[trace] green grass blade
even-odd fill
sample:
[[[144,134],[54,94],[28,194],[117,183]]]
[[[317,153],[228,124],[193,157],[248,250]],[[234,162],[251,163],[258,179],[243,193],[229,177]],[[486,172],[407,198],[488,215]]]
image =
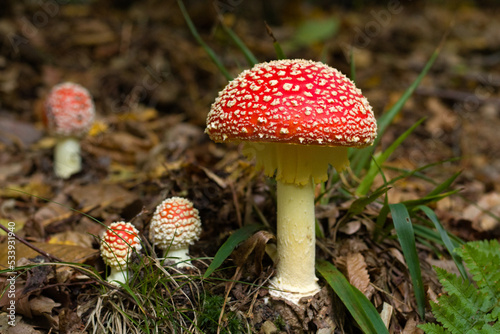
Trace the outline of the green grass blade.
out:
[[[178,5],[185,20],[191,33],[198,43],[203,47],[205,51],[228,81],[232,80],[232,77],[228,71],[219,59],[215,53],[203,40],[199,34],[190,17],[184,5],[182,0],[177,0]]]
[[[455,194],[459,192],[458,188],[457,190],[453,190],[448,192],[432,196],[428,196],[426,195],[425,197],[414,200],[409,200],[401,202],[411,211],[416,207],[420,205],[425,205],[429,203],[437,202],[442,199],[450,196]]]
[[[350,53],[350,79],[354,82],[356,82],[356,70],[354,54],[354,50],[355,49],[351,48]]]
[[[440,52],[441,46],[438,46],[431,56],[418,76],[415,80],[407,89],[400,98],[394,105],[394,106],[381,116],[379,118],[377,122],[378,128],[378,135],[372,146],[364,149],[354,151],[351,155],[353,166],[353,170],[356,175],[359,175],[362,169],[368,165],[370,158],[387,128],[391,124],[393,120],[417,88],[436,60]]]
[[[275,50],[277,57],[278,60],[286,59],[287,58],[282,49],[281,46],[278,41],[274,41],[273,44],[273,46]]]
[[[355,200],[351,205],[348,210],[348,214],[352,216],[358,215],[362,213],[366,207],[368,205],[376,200],[390,189],[389,187],[382,187],[368,196],[362,197]]]
[[[273,44],[277,57],[277,59],[281,60],[287,58],[284,53],[281,47],[281,46],[275,37],[270,26],[265,22],[266,29],[268,34],[272,39],[273,40]]]
[[[254,233],[259,230],[263,228],[263,225],[257,224],[250,224],[239,229],[232,234],[223,244],[219,249],[214,257],[213,261],[207,269],[203,277],[206,278],[212,274],[230,255],[235,248],[242,242],[250,237]]]
[[[434,212],[430,208],[426,206],[421,205],[417,207],[417,208],[423,211],[426,215],[432,222],[439,233],[442,240],[444,244],[456,265],[461,275],[464,280],[468,280],[469,279],[465,269],[461,258],[454,250],[455,246],[452,242],[447,232],[442,225]]]
[[[454,174],[449,178],[439,185],[435,187],[432,191],[427,194],[426,197],[434,196],[439,194],[448,189],[455,180],[461,173],[461,171],[458,172]]]
[[[407,263],[412,281],[419,315],[423,320],[425,313],[425,293],[422,280],[420,265],[415,242],[415,235],[408,211],[404,204],[398,203],[389,205],[397,234],[400,243],[402,248],[403,254]]]
[[[433,178],[429,177],[422,173],[424,171],[431,168],[435,167],[439,165],[443,165],[445,163],[452,162],[458,160],[457,158],[452,158],[446,160],[430,163],[422,166],[415,169],[410,170],[402,168],[391,166],[386,166],[386,169],[394,171],[400,173],[400,175],[395,177],[390,180],[385,184],[379,187],[384,187],[393,184],[402,179],[411,177],[415,177],[423,181],[431,184],[435,186],[437,185]]]
[[[340,271],[332,264],[326,261],[321,260],[317,262],[316,267],[318,271],[325,279],[342,301],[365,334],[380,334],[389,333],[373,304],[357,289],[350,284]]]
[[[442,246],[446,246],[445,245],[440,235],[436,230],[426,226],[418,224],[413,225],[415,236],[431,241],[435,244],[438,244]],[[464,244],[463,240],[461,240],[457,237],[453,235],[449,236],[451,241],[454,246],[454,248],[458,247]]]
[[[260,62],[257,59],[254,55],[242,40],[228,27],[223,23],[221,21],[221,25],[225,33],[230,37],[240,50],[242,52],[248,63],[251,67]]]
[[[390,210],[388,204],[387,195],[384,200],[384,204],[379,212],[376,222],[376,226],[374,234],[374,240],[378,242],[388,233],[384,233],[384,228],[386,224],[388,214]]]
[[[438,245],[445,246],[438,232],[433,229],[423,225],[418,224],[414,224],[413,229],[414,227],[414,232],[416,237],[420,238],[420,240],[425,240],[434,244]]]
[[[390,156],[394,151],[424,120],[424,117],[414,124],[394,141],[386,150],[374,158],[366,175],[364,176],[362,181],[356,190],[356,195],[361,196],[365,196],[368,192],[374,180],[380,169],[380,167]]]

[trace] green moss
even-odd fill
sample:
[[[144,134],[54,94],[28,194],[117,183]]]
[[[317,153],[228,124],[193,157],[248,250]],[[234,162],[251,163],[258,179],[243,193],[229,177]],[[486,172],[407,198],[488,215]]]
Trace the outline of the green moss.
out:
[[[208,334],[213,333],[217,333],[219,319],[224,302],[224,297],[222,296],[205,293],[203,300],[202,312],[198,315],[198,326],[203,332]],[[243,332],[243,327],[242,323],[234,312],[228,311],[226,309],[222,320],[220,333],[234,334]]]

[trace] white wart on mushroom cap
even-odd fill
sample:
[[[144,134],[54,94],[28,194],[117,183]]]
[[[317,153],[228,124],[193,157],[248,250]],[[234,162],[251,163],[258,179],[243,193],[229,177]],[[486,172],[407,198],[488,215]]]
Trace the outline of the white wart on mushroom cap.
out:
[[[174,250],[187,248],[200,238],[201,230],[201,222],[198,210],[193,207],[193,203],[184,198],[178,197],[173,197],[165,200],[156,208],[151,221],[150,232],[150,238],[157,247],[163,250]]]
[[[346,147],[362,147],[371,145],[376,137],[377,125],[370,105],[359,89],[344,75],[337,70],[322,63],[298,59],[300,60],[281,60],[258,64],[251,69],[243,72],[223,89],[214,103],[208,116],[206,131],[212,140],[219,142],[241,141],[247,144],[246,155],[257,157],[257,167],[263,167],[266,174],[272,177],[277,169],[276,179],[291,183],[305,184],[312,177],[316,183],[327,180],[326,168],[329,163],[338,170],[344,169],[348,164]],[[289,144],[284,153],[272,143]],[[302,149],[301,145],[308,145],[307,149]]]

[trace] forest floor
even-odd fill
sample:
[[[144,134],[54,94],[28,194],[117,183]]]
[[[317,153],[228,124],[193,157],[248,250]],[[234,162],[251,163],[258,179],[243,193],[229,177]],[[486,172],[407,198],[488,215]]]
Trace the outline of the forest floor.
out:
[[[189,198],[201,214],[203,230],[200,240],[190,249],[200,276],[231,232],[251,223],[268,223],[267,232],[256,241],[255,251],[243,258],[230,257],[212,279],[196,283],[211,294],[225,297],[228,311],[256,332],[272,333],[275,328],[291,333],[332,328],[332,318],[339,323],[335,332],[358,333],[351,320],[343,320],[345,311],[329,293],[308,305],[309,312],[265,303],[269,296],[264,284],[273,272],[272,260],[257,249],[272,241],[276,215],[273,184],[247,161],[235,145],[214,144],[204,132],[206,116],[216,95],[228,82],[189,31],[175,1],[10,1],[0,14],[0,223],[7,227],[13,221],[17,236],[65,261],[91,265],[103,274],[105,267],[99,256],[97,238],[106,228],[73,208],[107,225],[119,220],[131,221],[145,237],[154,208],[166,197],[179,196]],[[385,148],[422,117],[427,118],[395,152],[383,169],[389,180],[403,170],[412,170],[436,162],[419,177],[404,178],[394,184],[388,193],[390,204],[422,197],[440,183],[461,171],[452,188],[461,190],[431,206],[447,230],[465,241],[500,238],[500,34],[499,7],[476,7],[466,2],[440,6],[425,2],[390,1],[387,5],[332,6],[325,2],[277,1],[262,2],[217,0],[208,2],[186,1],[187,10],[204,40],[211,46],[234,77],[248,66],[241,52],[220,28],[218,12],[261,62],[276,59],[272,41],[266,30],[266,22],[288,57],[321,60],[349,75],[349,53],[352,49],[356,66],[356,83],[370,102],[377,118],[393,105],[422,70],[434,50],[442,43],[439,58],[382,138],[378,150]],[[393,307],[389,324],[391,333],[419,333],[415,326],[424,321],[418,317],[409,274],[397,240],[389,237],[376,244],[372,238],[370,217],[376,216],[376,205],[339,228],[336,224],[353,202],[335,194],[330,203],[317,205],[324,236],[317,257],[331,261],[353,281],[357,273],[348,273],[349,262],[362,257],[362,269],[368,272],[372,289],[363,290],[380,312],[385,302]],[[8,333],[91,333],[93,328],[84,329],[95,305],[88,304],[103,290],[79,272],[66,266],[63,270],[25,273],[16,280],[17,325]],[[82,141],[83,171],[66,180],[57,179],[53,172],[52,154],[55,141],[44,128],[41,116],[46,95],[53,85],[68,80],[85,86],[93,95],[97,112],[96,124]],[[424,282],[429,300],[441,292],[432,264],[452,269],[450,257],[435,255],[443,247],[418,244]],[[32,264],[37,252],[18,243],[15,250],[18,265]],[[0,233],[0,269],[7,268],[7,238]],[[338,186],[351,191],[357,181],[348,177]],[[5,312],[9,300],[4,293],[0,305]],[[229,316],[215,319],[227,329]],[[383,184],[382,178],[377,178],[373,188]],[[0,329],[7,327],[0,318]],[[429,311],[425,320],[433,320]]]

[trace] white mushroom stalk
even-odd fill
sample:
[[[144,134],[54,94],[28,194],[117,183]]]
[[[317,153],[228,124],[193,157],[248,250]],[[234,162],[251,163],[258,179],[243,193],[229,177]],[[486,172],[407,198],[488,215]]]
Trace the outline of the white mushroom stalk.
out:
[[[206,131],[215,142],[245,142],[244,155],[254,157],[258,168],[263,168],[266,175],[276,178],[278,207],[277,218],[277,270],[271,284],[271,295],[298,304],[302,297],[311,296],[320,291],[315,272],[315,243],[314,184],[328,180],[328,164],[340,172],[348,165],[347,147],[363,147],[371,145],[376,136],[377,125],[370,106],[361,93],[348,78],[336,70],[322,63],[300,60],[281,60],[258,64],[252,69],[243,72],[220,92],[208,115]]]
[[[276,290],[271,291],[272,295],[285,298],[296,303],[303,297],[312,296],[320,290],[315,273],[315,239],[314,189],[311,181],[305,185],[298,185],[277,181],[277,236],[277,252],[278,256],[277,273],[271,284]]]
[[[150,230],[150,238],[155,246],[164,251],[165,262],[174,261],[176,267],[192,267],[191,260],[189,256],[189,246],[199,239],[201,232],[201,222],[198,211],[188,199],[177,197],[173,197],[165,200],[157,207],[151,221]]]
[[[59,178],[66,179],[78,172],[81,171],[81,152],[80,143],[78,139],[73,137],[59,138],[54,149],[54,172]]]

